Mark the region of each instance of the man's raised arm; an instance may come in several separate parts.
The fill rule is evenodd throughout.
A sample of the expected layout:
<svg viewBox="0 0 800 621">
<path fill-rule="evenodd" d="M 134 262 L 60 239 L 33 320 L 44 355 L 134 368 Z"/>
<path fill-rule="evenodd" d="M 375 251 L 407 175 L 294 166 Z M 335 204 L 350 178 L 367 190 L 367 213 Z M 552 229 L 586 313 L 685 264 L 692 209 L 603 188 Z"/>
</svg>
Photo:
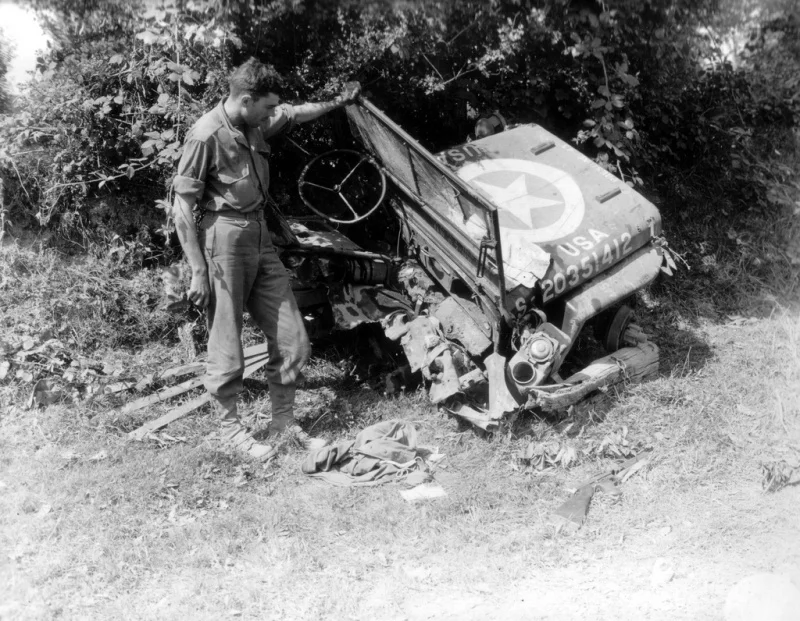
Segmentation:
<svg viewBox="0 0 800 621">
<path fill-rule="evenodd" d="M 309 103 L 293 105 L 295 122 L 302 123 L 314 120 L 322 115 L 349 104 L 356 100 L 360 93 L 360 85 L 356 84 L 352 87 L 346 87 L 344 91 L 334 100 L 327 102 Z"/>
</svg>

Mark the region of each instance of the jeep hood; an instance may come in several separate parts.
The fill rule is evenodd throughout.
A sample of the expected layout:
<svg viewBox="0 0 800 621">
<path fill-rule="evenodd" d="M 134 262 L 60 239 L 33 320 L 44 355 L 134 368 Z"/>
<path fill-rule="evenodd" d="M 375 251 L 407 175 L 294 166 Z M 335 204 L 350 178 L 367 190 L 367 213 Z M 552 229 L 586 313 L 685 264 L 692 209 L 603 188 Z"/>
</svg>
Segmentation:
<svg viewBox="0 0 800 621">
<path fill-rule="evenodd" d="M 507 275 L 528 287 L 533 275 L 541 281 L 546 303 L 616 264 L 661 233 L 661 217 L 656 207 L 622 181 L 549 132 L 536 125 L 525 125 L 446 150 L 439 155 L 459 177 L 484 195 L 498 209 L 503 262 L 512 268 Z M 536 269 L 535 259 L 546 257 L 546 252 L 551 258 L 546 270 Z M 469 221 L 464 226 L 471 229 Z"/>
</svg>

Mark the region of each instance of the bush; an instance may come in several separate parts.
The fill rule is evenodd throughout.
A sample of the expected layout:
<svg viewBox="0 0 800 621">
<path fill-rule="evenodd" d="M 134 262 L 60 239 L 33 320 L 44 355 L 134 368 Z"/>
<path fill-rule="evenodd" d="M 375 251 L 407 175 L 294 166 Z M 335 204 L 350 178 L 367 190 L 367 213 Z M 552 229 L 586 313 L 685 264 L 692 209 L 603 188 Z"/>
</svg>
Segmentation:
<svg viewBox="0 0 800 621">
<path fill-rule="evenodd" d="M 225 92 L 225 78 L 232 67 L 252 55 L 274 64 L 288 78 L 290 99 L 322 99 L 334 95 L 346 80 L 359 79 L 369 97 L 433 151 L 465 139 L 478 115 L 498 109 L 512 122 L 541 122 L 629 183 L 665 198 L 668 217 L 751 221 L 756 211 L 764 217 L 785 218 L 799 196 L 781 156 L 773 159 L 765 136 L 777 137 L 788 153 L 796 152 L 792 136 L 799 110 L 797 17 L 787 0 L 775 0 L 752 13 L 747 1 L 721 3 L 714 0 L 618 0 L 612 3 L 514 0 L 422 2 L 360 2 L 341 0 L 196 2 L 179 9 L 144 9 L 132 3 L 38 0 L 39 5 L 49 9 L 58 45 L 47 55 L 18 112 L 0 120 L 0 173 L 4 177 L 6 214 L 16 228 L 46 227 L 87 244 L 140 243 L 143 259 L 165 253 L 164 202 L 187 128 Z M 339 122 L 329 116 L 329 121 L 300 127 L 295 138 L 318 151 L 343 138 Z M 298 160 L 289 155 L 273 159 L 273 194 L 286 203 L 292 200 Z M 738 243 L 724 230 L 719 243 Z"/>
<path fill-rule="evenodd" d="M 99 349 L 124 348 L 134 350 L 154 341 L 170 342 L 177 339 L 177 328 L 186 319 L 163 310 L 163 288 L 159 270 L 128 269 L 125 258 L 116 253 L 101 261 L 88 256 L 70 258 L 52 249 L 43 249 L 26 244 L 6 244 L 0 251 L 0 286 L 3 302 L 0 308 L 0 333 L 18 338 L 31 337 L 43 341 L 53 337 L 62 341 L 73 351 L 88 355 Z"/>
</svg>

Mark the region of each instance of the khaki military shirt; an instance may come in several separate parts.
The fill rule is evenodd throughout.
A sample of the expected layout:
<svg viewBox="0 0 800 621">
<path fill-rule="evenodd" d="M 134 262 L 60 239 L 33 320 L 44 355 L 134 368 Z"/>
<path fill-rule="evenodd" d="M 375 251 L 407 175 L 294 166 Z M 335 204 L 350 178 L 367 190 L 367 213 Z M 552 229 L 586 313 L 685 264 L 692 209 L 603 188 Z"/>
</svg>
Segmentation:
<svg viewBox="0 0 800 621">
<path fill-rule="evenodd" d="M 270 118 L 262 127 L 246 128 L 244 133 L 233 126 L 225 111 L 224 100 L 196 122 L 187 135 L 173 186 L 175 192 L 196 209 L 211 211 L 235 210 L 245 214 L 264 207 L 269 186 L 269 167 L 267 156 L 271 151 L 265 139 L 291 129 L 295 121 L 295 113 L 291 105 L 283 104 L 277 108 L 276 115 Z"/>
</svg>

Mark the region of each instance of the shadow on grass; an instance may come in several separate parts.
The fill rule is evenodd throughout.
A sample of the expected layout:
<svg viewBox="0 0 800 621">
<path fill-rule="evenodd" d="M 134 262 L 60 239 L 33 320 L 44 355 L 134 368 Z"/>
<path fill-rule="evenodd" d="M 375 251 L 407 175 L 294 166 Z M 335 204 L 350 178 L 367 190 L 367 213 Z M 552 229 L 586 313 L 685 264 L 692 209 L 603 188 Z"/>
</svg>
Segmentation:
<svg viewBox="0 0 800 621">
<path fill-rule="evenodd" d="M 387 391 L 386 377 L 407 363 L 399 343 L 389 341 L 378 324 L 365 324 L 345 332 L 334 332 L 313 341 L 313 358 L 303 372 L 303 377 L 299 383 L 295 407 L 297 417 L 302 427 L 315 433 L 328 433 L 336 435 L 362 429 L 384 417 L 402 417 L 408 404 L 398 405 L 398 397 L 412 398 L 421 381 L 418 372 L 401 391 Z M 242 398 L 244 409 L 269 407 L 268 384 L 261 371 L 255 377 L 245 380 Z M 427 392 L 424 396 L 427 404 Z"/>
<path fill-rule="evenodd" d="M 383 418 L 402 415 L 408 403 L 398 406 L 398 397 L 416 396 L 420 406 L 435 412 L 435 407 L 428 402 L 427 391 L 419 390 L 422 382 L 419 372 L 409 379 L 403 391 L 395 391 L 386 378 L 407 363 L 400 344 L 387 340 L 378 324 L 366 324 L 346 332 L 334 332 L 314 342 L 314 358 L 306 369 L 298 390 L 297 415 L 303 427 L 316 433 L 342 434 L 361 429 Z M 711 348 L 699 332 L 686 323 L 674 309 L 663 313 L 663 301 L 659 300 L 655 308 L 647 304 L 638 304 L 637 320 L 661 350 L 660 377 L 678 377 L 700 370 L 714 354 Z M 599 391 L 572 408 L 569 413 L 544 416 L 535 412 L 524 412 L 517 416 L 509 416 L 499 433 L 508 431 L 517 436 L 535 420 L 544 420 L 557 429 L 566 417 L 588 424 L 603 422 L 606 414 L 619 402 L 624 386 L 605 393 Z M 564 371 L 565 376 L 585 367 L 595 360 L 607 354 L 593 336 L 591 329 L 586 329 L 579 338 Z M 257 409 L 269 403 L 267 381 L 258 375 L 245 381 L 244 407 L 250 402 Z M 470 424 L 458 419 L 456 426 L 461 432 L 473 429 Z M 489 435 L 476 428 L 473 433 L 482 437 Z"/>
<path fill-rule="evenodd" d="M 761 201 L 760 206 L 737 203 L 735 198 L 716 185 L 699 187 L 687 184 L 681 191 L 691 198 L 690 203 L 701 207 L 687 207 L 685 198 L 667 192 L 664 205 L 659 207 L 664 220 L 665 234 L 672 248 L 681 258 L 675 278 L 661 283 L 652 289 L 654 294 L 691 324 L 703 319 L 715 322 L 727 320 L 730 315 L 761 318 L 767 317 L 780 307 L 800 307 L 800 223 L 791 209 Z"/>
<path fill-rule="evenodd" d="M 669 305 L 669 298 L 657 297 L 651 288 L 636 305 L 636 322 L 659 348 L 660 357 L 658 378 L 679 378 L 703 369 L 716 354 L 695 324 L 687 322 L 681 313 Z M 573 435 L 583 428 L 590 429 L 604 422 L 608 414 L 623 401 L 627 388 L 626 384 L 618 384 L 605 391 L 595 391 L 566 411 L 555 413 L 544 413 L 536 411 L 522 411 L 516 416 L 508 416 L 505 430 L 517 437 L 530 436 L 534 427 L 543 422 L 558 434 Z M 581 333 L 561 370 L 562 377 L 567 377 L 609 354 L 594 337 L 591 329 L 587 326 Z"/>
</svg>

